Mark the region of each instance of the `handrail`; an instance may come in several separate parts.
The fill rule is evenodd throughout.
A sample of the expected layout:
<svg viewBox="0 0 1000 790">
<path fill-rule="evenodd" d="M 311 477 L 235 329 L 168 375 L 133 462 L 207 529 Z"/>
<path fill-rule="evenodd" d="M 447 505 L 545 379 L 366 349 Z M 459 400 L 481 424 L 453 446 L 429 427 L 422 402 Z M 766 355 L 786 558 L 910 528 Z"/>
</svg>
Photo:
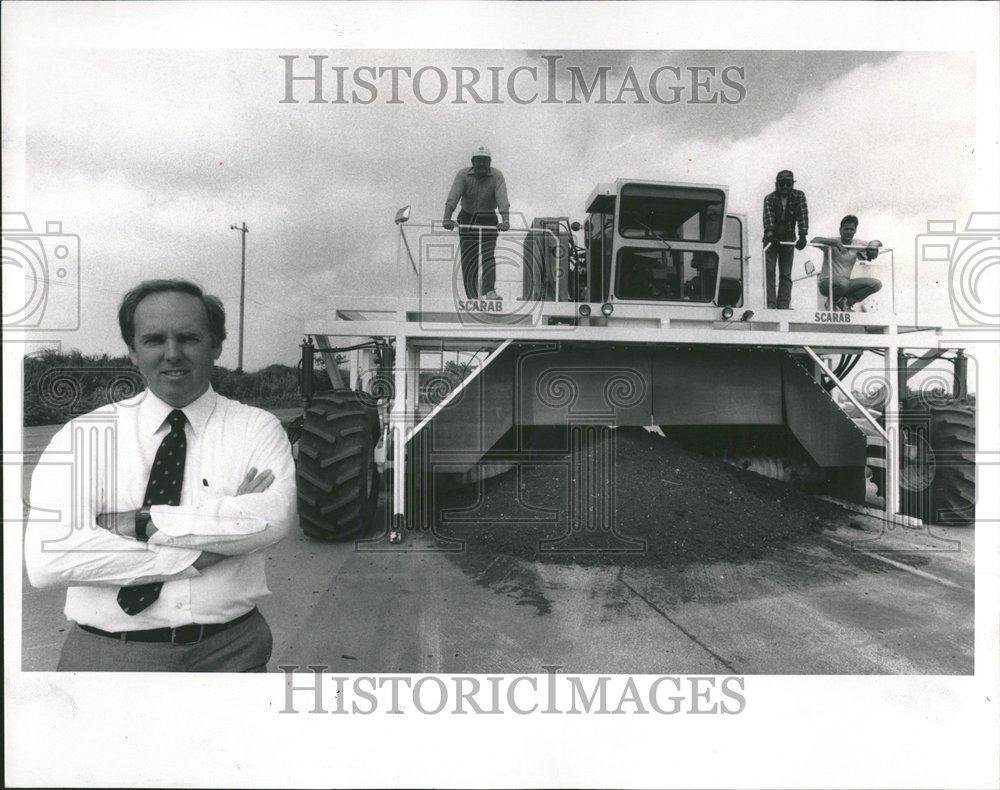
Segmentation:
<svg viewBox="0 0 1000 790">
<path fill-rule="evenodd" d="M 488 355 L 479 366 L 471 370 L 467 376 L 440 402 L 429 412 L 425 418 L 406 435 L 404 443 L 408 443 L 450 402 L 498 356 L 504 350 L 513 342 L 513 338 L 507 338 Z"/>
<path fill-rule="evenodd" d="M 501 230 L 496 226 L 484 225 L 460 224 L 455 222 L 455 230 L 467 230 L 480 231 L 480 239 L 483 231 L 490 231 L 500 236 L 511 236 L 520 235 L 526 238 L 532 234 L 544 234 L 553 241 L 558 242 L 561 236 L 549 228 L 520 227 Z M 418 232 L 422 229 L 434 233 L 451 236 L 452 230 L 443 227 L 443 219 L 427 222 L 414 222 L 398 223 L 402 243 L 405 247 L 414 273 L 419 277 L 420 273 L 405 234 L 406 228 L 416 228 Z M 557 282 L 555 289 L 555 301 L 560 302 L 560 288 Z M 558 280 L 561 275 L 560 268 L 556 267 L 553 276 Z M 397 248 L 397 261 L 401 251 Z M 479 276 L 482 277 L 482 271 L 480 266 Z M 570 272 L 564 273 L 568 276 Z"/>
<path fill-rule="evenodd" d="M 889 437 L 886 431 L 869 412 L 857 399 L 853 394 L 812 349 L 808 346 L 803 346 L 803 348 L 809 355 L 823 370 L 826 374 L 850 401 L 860 412 L 865 419 L 875 428 L 884 441 L 889 442 Z"/>
<path fill-rule="evenodd" d="M 879 255 L 888 253 L 890 266 L 890 290 L 891 312 L 894 317 L 896 313 L 896 293 L 894 249 L 890 247 L 883 247 L 879 241 L 874 240 L 866 245 L 841 244 L 843 248 L 847 250 L 861 251 L 876 250 Z M 832 253 L 835 245 L 824 242 L 810 242 L 809 246 L 822 250 L 824 255 L 824 263 L 827 267 L 828 273 L 828 288 L 827 299 L 832 311 L 835 304 L 835 299 L 833 295 L 833 276 Z M 864 265 L 871 265 L 873 260 L 859 261 Z M 806 279 L 814 275 L 808 275 L 801 279 Z"/>
<path fill-rule="evenodd" d="M 413 270 L 415 275 L 419 276 L 419 271 L 414 260 L 411 250 L 403 230 L 403 223 L 397 223 L 399 228 L 402 243 L 405 247 Z M 397 260 L 398 258 L 398 248 L 397 250 Z"/>
</svg>

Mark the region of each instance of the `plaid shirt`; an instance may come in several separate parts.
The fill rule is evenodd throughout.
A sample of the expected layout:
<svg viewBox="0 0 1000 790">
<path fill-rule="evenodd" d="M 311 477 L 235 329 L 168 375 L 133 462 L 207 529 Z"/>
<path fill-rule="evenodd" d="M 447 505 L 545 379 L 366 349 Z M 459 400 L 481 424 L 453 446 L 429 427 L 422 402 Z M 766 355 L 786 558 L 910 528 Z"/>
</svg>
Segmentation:
<svg viewBox="0 0 1000 790">
<path fill-rule="evenodd" d="M 795 239 L 795 224 L 798 223 L 798 235 L 805 237 L 808 233 L 808 207 L 805 193 L 799 190 L 791 189 L 788 195 L 786 210 L 783 215 L 780 195 L 776 190 L 766 196 L 763 203 L 763 219 L 764 235 L 774 235 L 780 240 L 790 241 Z"/>
</svg>

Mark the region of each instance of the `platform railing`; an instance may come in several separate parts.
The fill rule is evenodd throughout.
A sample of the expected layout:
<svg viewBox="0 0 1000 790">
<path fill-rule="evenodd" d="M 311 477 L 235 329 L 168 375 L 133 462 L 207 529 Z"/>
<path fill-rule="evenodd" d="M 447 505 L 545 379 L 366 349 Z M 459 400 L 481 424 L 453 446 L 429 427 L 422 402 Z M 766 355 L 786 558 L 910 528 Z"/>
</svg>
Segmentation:
<svg viewBox="0 0 1000 790">
<path fill-rule="evenodd" d="M 541 261 L 525 262 L 525 253 L 530 237 L 541 237 L 546 240 L 538 247 L 562 249 L 559 238 L 552 230 L 545 228 L 513 228 L 503 231 L 494 226 L 455 223 L 453 229 L 446 229 L 442 221 L 400 223 L 397 255 L 400 278 L 397 284 L 400 297 L 418 298 L 422 301 L 470 300 L 476 298 L 465 293 L 461 257 L 461 233 L 476 232 L 477 273 L 479 298 L 483 297 L 483 238 L 487 233 L 495 236 L 494 258 L 495 284 L 494 288 L 501 297 L 501 302 L 519 302 L 525 298 L 526 283 L 543 288 L 549 275 L 553 278 L 553 301 L 562 301 L 560 278 L 567 275 L 569 269 L 564 265 L 555 266 L 550 274 L 542 270 Z M 524 271 L 527 265 L 534 267 L 531 272 Z M 542 277 L 540 283 L 531 279 Z"/>
<path fill-rule="evenodd" d="M 878 278 L 883 284 L 882 292 L 888 290 L 890 301 L 890 315 L 896 315 L 896 299 L 894 249 L 887 247 L 883 247 L 880 242 L 873 242 L 866 245 L 842 245 L 844 249 L 854 251 L 855 253 L 876 250 L 878 258 L 884 255 L 889 255 L 889 280 L 888 289 L 884 280 Z M 824 253 L 824 265 L 827 271 L 827 288 L 826 303 L 830 310 L 834 310 L 836 300 L 834 296 L 833 263 L 832 256 L 833 246 L 825 244 L 810 244 Z M 860 257 L 855 263 L 865 266 L 873 265 L 875 259 L 866 260 Z M 819 275 L 817 275 L 817 290 L 821 297 L 823 292 L 819 290 Z M 879 310 L 871 312 L 881 313 L 885 311 Z"/>
<path fill-rule="evenodd" d="M 822 273 L 806 268 L 806 275 L 792 279 L 794 283 L 801 282 L 817 277 L 817 292 L 825 304 L 825 309 L 835 312 L 835 301 L 833 283 L 832 246 L 824 243 L 812 243 L 808 245 L 821 251 L 824 257 L 823 267 L 827 270 L 827 296 L 823 295 L 819 287 L 819 279 Z M 884 280 L 878 278 L 883 284 L 882 292 L 888 290 L 890 305 L 890 314 L 896 316 L 896 286 L 894 252 L 893 248 L 882 246 L 880 242 L 874 242 L 867 245 L 843 245 L 844 249 L 859 252 L 866 252 L 870 250 L 876 250 L 879 257 L 887 254 L 889 258 L 889 282 L 887 290 Z M 770 242 L 763 247 L 765 253 L 773 243 L 783 246 L 795 246 L 796 242 L 792 241 Z M 873 260 L 859 259 L 855 264 L 873 265 Z M 868 311 L 877 315 L 886 312 L 883 310 Z M 766 305 L 766 279 L 764 300 Z M 807 261 L 807 267 L 812 263 Z"/>
</svg>

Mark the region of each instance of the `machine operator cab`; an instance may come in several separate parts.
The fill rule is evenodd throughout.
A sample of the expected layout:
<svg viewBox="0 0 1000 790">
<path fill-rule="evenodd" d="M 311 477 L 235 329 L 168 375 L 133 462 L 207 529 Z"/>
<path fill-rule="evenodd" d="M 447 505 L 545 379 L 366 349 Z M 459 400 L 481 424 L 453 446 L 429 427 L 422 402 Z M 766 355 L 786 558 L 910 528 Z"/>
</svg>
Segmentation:
<svg viewBox="0 0 1000 790">
<path fill-rule="evenodd" d="M 585 227 L 587 269 L 578 271 L 574 289 L 577 301 L 651 304 L 717 310 L 721 307 L 738 307 L 743 305 L 744 269 L 747 242 L 745 217 L 725 213 L 728 192 L 721 186 L 654 182 L 621 179 L 612 184 L 600 184 L 588 200 Z"/>
</svg>

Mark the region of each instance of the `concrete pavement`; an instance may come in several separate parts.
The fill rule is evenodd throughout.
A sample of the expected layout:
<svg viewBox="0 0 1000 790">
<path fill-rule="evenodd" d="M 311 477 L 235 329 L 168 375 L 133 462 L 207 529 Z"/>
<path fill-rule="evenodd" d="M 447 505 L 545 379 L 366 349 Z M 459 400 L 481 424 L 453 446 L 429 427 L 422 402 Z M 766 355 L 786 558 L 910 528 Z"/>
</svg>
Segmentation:
<svg viewBox="0 0 1000 790">
<path fill-rule="evenodd" d="M 541 672 L 544 665 L 558 665 L 562 672 L 808 674 L 971 674 L 973 670 L 974 530 L 956 528 L 884 529 L 875 518 L 847 516 L 834 528 L 761 558 L 734 563 L 695 564 L 681 571 L 670 567 L 619 567 L 613 560 L 587 567 L 527 561 L 470 547 L 465 553 L 437 552 L 428 533 L 411 533 L 401 547 L 382 541 L 340 544 L 318 543 L 297 532 L 268 552 L 268 578 L 273 594 L 261 607 L 276 636 L 271 666 L 321 664 L 336 672 Z M 23 579 L 23 669 L 53 670 L 67 625 L 61 613 L 63 590 L 34 591 Z M 41 429 L 26 429 L 26 451 L 47 441 Z"/>
</svg>

